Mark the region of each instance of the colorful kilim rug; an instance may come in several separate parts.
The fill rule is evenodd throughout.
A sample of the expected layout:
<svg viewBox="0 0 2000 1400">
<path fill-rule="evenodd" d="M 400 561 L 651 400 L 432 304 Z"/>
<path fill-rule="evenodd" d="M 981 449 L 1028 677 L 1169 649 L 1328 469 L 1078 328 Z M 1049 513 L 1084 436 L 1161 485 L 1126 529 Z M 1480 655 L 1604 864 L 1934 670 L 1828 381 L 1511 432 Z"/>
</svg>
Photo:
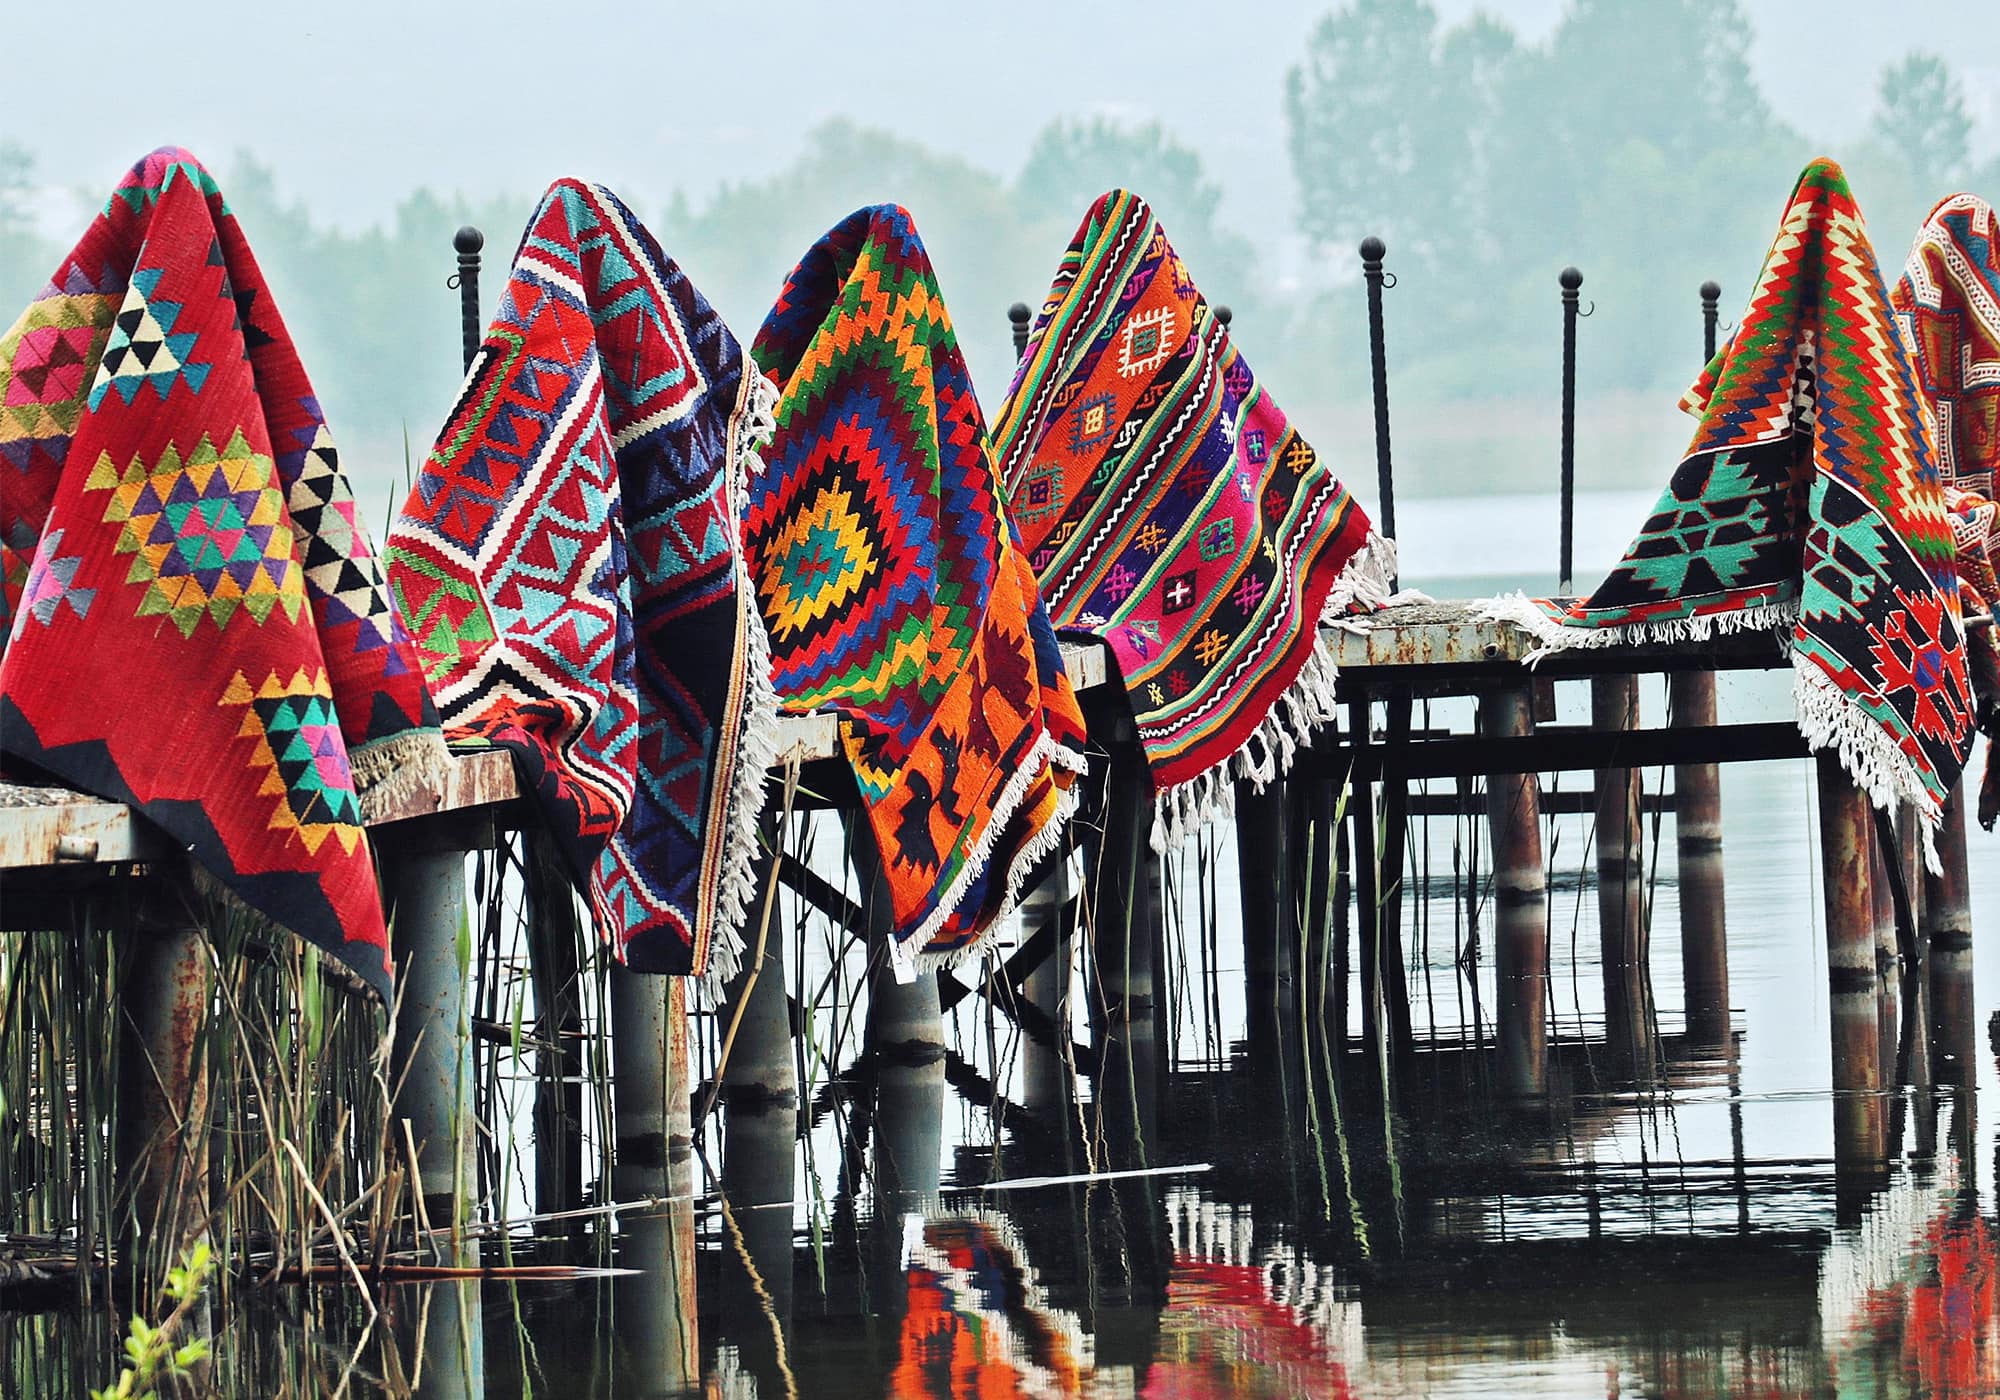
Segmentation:
<svg viewBox="0 0 2000 1400">
<path fill-rule="evenodd" d="M 2000 610 L 2000 236 L 1993 207 L 1975 196 L 1958 193 L 1938 203 L 1920 229 L 1891 300 L 1914 363 L 1921 407 L 1930 426 L 1956 541 L 1962 604 L 1968 614 Z M 2000 731 L 2000 705 L 1988 700 L 1982 718 L 1989 736 L 1985 780 L 1977 812 L 1989 830 L 2000 812 Z M 1992 653 L 2000 644 L 1990 626 L 1969 636 L 1969 647 L 1986 653 L 1986 673 L 2000 671 Z"/>
<path fill-rule="evenodd" d="M 758 362 L 782 385 L 775 436 L 742 529 L 771 638 L 774 679 L 787 710 L 838 709 L 845 748 L 882 858 L 895 916 L 893 946 L 899 967 L 945 965 L 969 953 L 1014 902 L 1030 865 L 1054 843 L 1073 806 L 1072 778 L 1084 768 L 1082 716 L 1030 571 L 1007 526 L 985 424 L 924 248 L 907 212 L 888 206 L 859 210 L 813 246 L 792 273 L 753 346 Z"/>
<path fill-rule="evenodd" d="M 1330 656 L 1318 639 L 1321 619 L 1387 596 L 1394 557 L 1359 506 L 1272 401 L 1201 296 L 1142 198 L 1119 190 L 1096 201 L 1064 257 L 996 426 L 995 449 L 1016 523 L 1058 628 L 1088 632 L 1109 646 L 1123 678 L 1158 793 L 1153 842 L 1170 848 L 1207 817 L 1228 810 L 1236 776 L 1267 781 L 1287 768 L 1295 748 L 1334 713 Z"/>
<path fill-rule="evenodd" d="M 773 394 L 724 323 L 628 208 L 604 188 L 563 179 L 547 191 L 530 222 L 463 390 L 389 539 L 390 578 L 454 744 L 484 742 L 508 748 L 591 902 L 600 930 L 633 969 L 727 977 L 736 969 L 776 718 L 763 629 L 751 600 L 735 529 L 746 475 L 755 471 Z"/>
<path fill-rule="evenodd" d="M 339 955 L 380 991 L 390 987 L 383 914 L 362 822 L 374 806 L 407 784 L 435 780 L 446 757 L 409 639 L 396 618 L 318 404 L 238 223 L 209 174 L 186 152 L 163 148 L 134 166 L 50 284 L 0 342 L 0 542 L 7 641 L 0 659 L 0 750 L 65 784 L 137 807 L 250 908 Z"/>
<path fill-rule="evenodd" d="M 1932 826 L 1967 757 L 1972 719 L 1951 529 L 1912 374 L 1863 222 L 1839 166 L 1823 160 L 1808 166 L 1795 188 L 1738 330 L 1682 401 L 1700 424 L 1653 515 L 1608 578 L 1584 600 L 1494 599 L 1488 612 L 1531 630 L 1546 650 L 1704 637 L 1719 630 L 1772 629 L 1790 639 L 1798 724 L 1813 749 L 1833 751 L 1880 807 L 1910 801 Z"/>
</svg>

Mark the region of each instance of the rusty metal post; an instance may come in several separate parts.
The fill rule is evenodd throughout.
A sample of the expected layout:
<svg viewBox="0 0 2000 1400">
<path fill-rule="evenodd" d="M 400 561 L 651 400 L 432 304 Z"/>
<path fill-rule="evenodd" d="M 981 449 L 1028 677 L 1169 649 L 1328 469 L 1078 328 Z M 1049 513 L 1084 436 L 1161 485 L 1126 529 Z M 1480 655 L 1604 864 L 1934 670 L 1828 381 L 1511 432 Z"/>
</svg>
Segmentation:
<svg viewBox="0 0 2000 1400">
<path fill-rule="evenodd" d="M 1833 755 L 1822 753 L 1817 758 L 1817 771 L 1823 886 L 1826 907 L 1836 1176 L 1844 1185 L 1870 1190 L 1886 1177 L 1887 1131 L 1878 1023 L 1871 847 L 1873 821 L 1868 801 Z"/>
<path fill-rule="evenodd" d="M 1494 867 L 1495 955 L 1498 1000 L 1497 1023 L 1500 1092 L 1514 1099 L 1536 1099 L 1547 1094 L 1548 910 L 1540 825 L 1539 776 L 1531 773 L 1489 778 L 1487 794 Z M 1525 686 L 1483 695 L 1479 702 L 1479 729 L 1490 738 L 1518 738 L 1534 733 L 1532 690 Z"/>
<path fill-rule="evenodd" d="M 398 985 L 390 1080 L 397 1089 L 392 1115 L 408 1123 L 429 1218 L 434 1226 L 464 1224 L 463 1209 L 476 1192 L 472 1153 L 473 1077 L 468 1001 L 470 932 L 467 920 L 464 851 L 414 833 L 398 841 L 378 843 Z M 450 1253 L 459 1253 L 464 1243 L 454 1232 Z"/>
<path fill-rule="evenodd" d="M 1936 844 L 1942 872 L 1924 874 L 1923 925 L 1929 952 L 1931 1054 L 1935 1083 L 1971 1088 L 1976 1079 L 1977 1039 L 1973 977 L 1973 950 L 1965 811 L 1965 786 L 1962 778 L 1944 803 Z"/>
<path fill-rule="evenodd" d="M 1615 768 L 1596 772 L 1596 860 L 1607 1035 L 1612 1061 L 1619 1071 L 1633 1078 L 1650 1078 L 1653 1052 L 1648 941 L 1644 905 L 1643 826 L 1640 811 L 1640 776 L 1635 769 Z M 1596 676 L 1591 682 L 1593 727 L 1602 732 L 1631 731 L 1639 726 L 1639 697 L 1637 676 Z"/>
<path fill-rule="evenodd" d="M 142 924 L 120 932 L 121 951 L 116 1168 L 119 1195 L 128 1207 L 127 1258 L 143 1262 L 142 1286 L 150 1287 L 183 1250 L 207 1234 L 209 1214 L 208 1117 L 210 1076 L 199 1042 L 210 1011 L 210 959 L 203 930 L 191 925 L 155 927 Z"/>
<path fill-rule="evenodd" d="M 1685 764 L 1674 768 L 1674 802 L 1684 1003 L 1687 1034 L 1694 1044 L 1713 1047 L 1723 1044 L 1730 1034 L 1729 981 L 1719 768 L 1714 764 Z M 1678 728 L 1700 730 L 1714 727 L 1717 721 L 1715 677 L 1711 671 L 1675 672 L 1669 680 L 1673 723 Z"/>
<path fill-rule="evenodd" d="M 699 1382 L 700 1364 L 695 1287 L 695 1226 L 692 1193 L 691 1089 L 685 979 L 641 974 L 614 964 L 610 970 L 614 1135 L 613 1190 L 616 1201 L 657 1203 L 619 1216 L 618 1263 L 638 1272 L 621 1283 L 616 1322 L 619 1368 L 650 1389 L 672 1390 Z"/>
</svg>

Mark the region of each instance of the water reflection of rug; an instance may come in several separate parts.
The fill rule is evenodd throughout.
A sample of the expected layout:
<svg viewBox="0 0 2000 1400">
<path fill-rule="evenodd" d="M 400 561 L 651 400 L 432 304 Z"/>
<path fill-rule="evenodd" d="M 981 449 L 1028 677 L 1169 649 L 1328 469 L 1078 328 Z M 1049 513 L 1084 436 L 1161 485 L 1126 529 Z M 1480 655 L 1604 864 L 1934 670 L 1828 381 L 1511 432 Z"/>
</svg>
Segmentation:
<svg viewBox="0 0 2000 1400">
<path fill-rule="evenodd" d="M 909 1220 L 904 1253 L 908 1293 L 896 1364 L 890 1378 L 889 1394 L 898 1397 L 1054 1397 L 1080 1395 L 1092 1365 L 1091 1343 L 1075 1314 L 1049 1307 L 1013 1228 L 997 1216 L 982 1215 Z"/>
</svg>

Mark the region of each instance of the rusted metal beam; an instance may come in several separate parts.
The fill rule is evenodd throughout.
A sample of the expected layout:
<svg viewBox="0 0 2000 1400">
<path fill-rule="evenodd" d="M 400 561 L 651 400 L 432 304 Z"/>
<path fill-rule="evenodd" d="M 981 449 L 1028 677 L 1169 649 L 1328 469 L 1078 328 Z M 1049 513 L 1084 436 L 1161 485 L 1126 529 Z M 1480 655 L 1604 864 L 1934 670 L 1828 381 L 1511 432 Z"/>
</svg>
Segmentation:
<svg viewBox="0 0 2000 1400">
<path fill-rule="evenodd" d="M 1397 752 L 1380 745 L 1356 749 L 1346 743 L 1314 752 L 1305 761 L 1324 773 L 1342 774 L 1354 763 L 1359 777 L 1374 777 L 1388 771 L 1409 779 L 1593 770 L 1607 767 L 1646 768 L 1676 765 L 1687 761 L 1760 761 L 1806 757 L 1809 751 L 1794 722 L 1771 722 L 1721 725 L 1702 731 L 1642 729 L 1612 734 L 1572 730 L 1553 735 L 1541 733 L 1515 738 L 1459 738 L 1411 744 Z"/>
</svg>

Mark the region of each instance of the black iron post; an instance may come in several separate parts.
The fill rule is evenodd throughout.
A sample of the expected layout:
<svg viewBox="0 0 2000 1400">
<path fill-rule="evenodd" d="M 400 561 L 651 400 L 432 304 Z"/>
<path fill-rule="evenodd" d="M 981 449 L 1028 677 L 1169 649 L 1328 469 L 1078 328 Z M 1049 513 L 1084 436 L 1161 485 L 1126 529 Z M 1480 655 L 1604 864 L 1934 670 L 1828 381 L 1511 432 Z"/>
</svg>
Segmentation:
<svg viewBox="0 0 2000 1400">
<path fill-rule="evenodd" d="M 1559 595 L 1566 597 L 1573 595 L 1573 566 L 1576 324 L 1579 314 L 1579 291 L 1583 278 L 1578 268 L 1567 267 L 1558 275 L 1562 291 L 1563 320 L 1560 511 L 1560 544 Z"/>
<path fill-rule="evenodd" d="M 1369 235 L 1359 246 L 1367 297 L 1380 517 L 1379 528 L 1383 537 L 1393 541 L 1396 536 L 1382 293 L 1385 287 L 1394 285 L 1393 276 L 1385 273 L 1383 268 L 1386 246 L 1381 239 Z"/>
<path fill-rule="evenodd" d="M 483 235 L 478 228 L 469 225 L 460 228 L 454 236 L 453 245 L 457 253 L 458 271 L 451 283 L 460 292 L 463 363 L 468 373 L 482 338 L 479 290 L 480 253 L 483 246 Z"/>
<path fill-rule="evenodd" d="M 1229 306 L 1217 304 L 1214 308 L 1214 315 L 1225 331 L 1229 329 L 1233 321 L 1233 311 Z"/>
<path fill-rule="evenodd" d="M 1024 356 L 1029 337 L 1032 312 L 1025 303 L 1017 301 L 1010 306 L 1007 313 L 1012 327 L 1012 343 L 1018 360 Z"/>
<path fill-rule="evenodd" d="M 1721 288 L 1717 282 L 1710 280 L 1702 283 L 1699 290 L 1701 299 L 1704 328 L 1704 367 L 1713 360 L 1717 347 L 1717 334 L 1719 303 Z"/>
</svg>

